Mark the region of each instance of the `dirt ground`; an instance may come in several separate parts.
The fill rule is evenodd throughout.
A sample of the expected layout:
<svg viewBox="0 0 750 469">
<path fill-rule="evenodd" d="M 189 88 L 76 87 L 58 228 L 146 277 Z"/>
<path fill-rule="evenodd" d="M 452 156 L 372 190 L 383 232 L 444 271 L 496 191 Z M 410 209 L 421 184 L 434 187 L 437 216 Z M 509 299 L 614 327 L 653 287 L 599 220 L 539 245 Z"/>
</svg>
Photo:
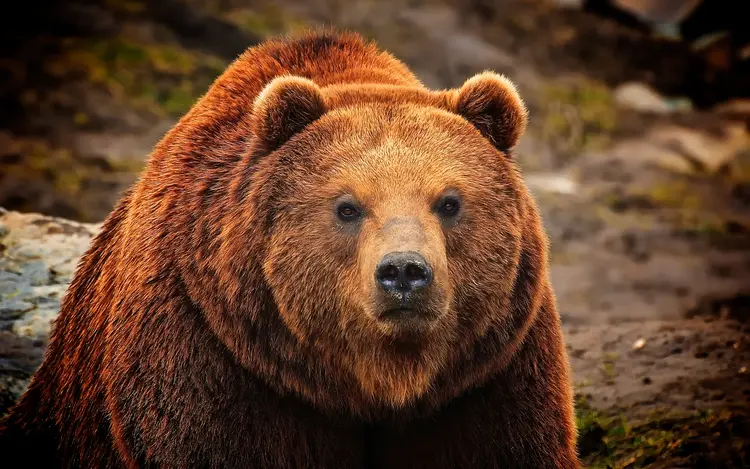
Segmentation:
<svg viewBox="0 0 750 469">
<path fill-rule="evenodd" d="M 712 100 L 728 79 L 707 80 L 702 63 L 683 44 L 661 40 L 576 11 L 561 11 L 539 0 L 475 1 L 352 2 L 329 0 L 269 2 L 190 0 L 147 9 L 142 2 L 109 2 L 107 8 L 84 1 L 100 30 L 62 28 L 61 36 L 76 36 L 59 46 L 26 50 L 29 64 L 50 53 L 63 65 L 40 73 L 38 82 L 0 82 L 0 97 L 24 118 L 3 119 L 0 139 L 0 207 L 72 218 L 79 222 L 9 212 L 0 214 L 0 413 L 15 400 L 42 357 L 50 325 L 77 260 L 98 226 L 83 223 L 102 221 L 122 189 L 133 181 L 153 143 L 186 109 L 237 51 L 268 35 L 317 24 L 351 28 L 372 37 L 410 65 L 429 87 L 457 86 L 471 74 L 490 67 L 517 80 L 531 110 L 531 126 L 516 155 L 539 205 L 551 240 L 551 274 L 559 304 L 574 377 L 582 459 L 592 468 L 750 468 L 750 112 Z M 645 111 L 618 94 L 623 84 L 636 82 L 662 92 L 659 110 Z"/>
<path fill-rule="evenodd" d="M 750 377 L 747 366 L 750 359 L 750 295 L 750 260 L 747 232 L 725 221 L 723 226 L 686 225 L 686 212 L 701 211 L 673 192 L 664 201 L 660 187 L 666 185 L 674 192 L 679 186 L 668 171 L 651 169 L 664 179 L 655 178 L 647 190 L 635 189 L 632 183 L 627 187 L 586 193 L 577 196 L 547 195 L 538 197 L 552 238 L 552 276 L 559 302 L 577 391 L 581 453 L 592 467 L 748 467 Z M 717 204 L 728 192 L 720 182 L 703 183 L 715 185 L 705 199 Z M 737 205 L 742 208 L 731 216 L 747 221 L 747 206 Z M 642 180 L 649 169 L 640 167 L 631 175 Z M 598 182 L 584 180 L 577 182 L 590 188 Z M 615 161 L 596 161 L 595 165 L 615 165 Z M 698 193 L 692 184 L 688 194 Z M 730 197 L 721 203 L 734 204 Z"/>
</svg>

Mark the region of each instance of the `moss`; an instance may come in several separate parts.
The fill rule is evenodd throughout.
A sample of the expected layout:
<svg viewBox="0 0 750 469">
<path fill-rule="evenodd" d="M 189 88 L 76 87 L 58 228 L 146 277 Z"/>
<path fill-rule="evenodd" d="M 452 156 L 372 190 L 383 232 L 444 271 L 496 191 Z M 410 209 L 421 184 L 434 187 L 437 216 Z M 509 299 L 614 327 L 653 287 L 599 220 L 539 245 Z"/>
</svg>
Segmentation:
<svg viewBox="0 0 750 469">
<path fill-rule="evenodd" d="M 86 113 L 78 111 L 80 112 L 76 112 L 73 118 L 75 124 L 79 126 L 84 126 L 90 123 L 90 119 L 89 117 Z"/>
<path fill-rule="evenodd" d="M 108 161 L 111 171 L 122 173 L 126 173 L 137 174 L 142 171 L 146 164 L 146 160 L 137 158 L 129 158 L 127 159 L 113 159 Z"/>
<path fill-rule="evenodd" d="M 252 34 L 264 37 L 296 32 L 304 29 L 308 26 L 305 22 L 289 14 L 275 3 L 270 3 L 251 9 L 235 9 L 223 14 L 227 19 L 235 24 L 243 30 Z"/>
<path fill-rule="evenodd" d="M 544 138 L 560 149 L 573 152 L 604 149 L 609 145 L 612 133 L 617 125 L 617 114 L 612 95 L 607 85 L 581 78 L 565 83 L 556 83 L 546 86 L 542 91 L 542 99 L 546 106 L 542 123 Z"/>
<path fill-rule="evenodd" d="M 682 180 L 678 181 L 666 182 L 652 186 L 649 191 L 645 194 L 653 203 L 659 206 L 665 207 L 697 210 L 703 206 L 700 197 L 687 181 Z"/>
<path fill-rule="evenodd" d="M 603 206 L 607 210 L 596 210 L 597 215 L 611 226 L 627 228 L 630 223 L 631 228 L 637 226 L 643 229 L 650 229 L 657 218 L 668 223 L 677 231 L 706 238 L 710 242 L 724 242 L 728 237 L 749 232 L 750 228 L 746 220 L 741 219 L 729 206 L 718 204 L 719 197 L 710 198 L 708 189 L 695 184 L 695 180 L 687 179 L 660 182 L 649 187 L 630 190 L 626 194 L 613 192 L 602 195 Z M 639 218 L 647 223 L 638 223 Z"/>
<path fill-rule="evenodd" d="M 149 111 L 159 115 L 179 116 L 189 110 L 197 98 L 206 91 L 211 82 L 224 70 L 226 63 L 218 58 L 200 53 L 190 52 L 177 46 L 161 44 L 150 44 L 123 37 L 116 38 L 78 39 L 65 39 L 63 53 L 46 64 L 46 70 L 50 75 L 63 79 L 77 76 L 105 89 L 112 96 L 123 104 L 130 105 L 137 109 Z M 86 121 L 77 113 L 73 120 L 82 126 Z"/>
<path fill-rule="evenodd" d="M 602 205 L 597 204 L 592 207 L 592 212 L 604 225 L 621 230 L 626 230 L 636 228 L 644 230 L 651 230 L 654 226 L 654 217 L 650 214 L 631 211 L 627 213 L 621 213 L 621 210 L 614 210 L 613 206 L 621 201 L 620 196 L 612 195 L 608 201 L 605 197 Z"/>
<path fill-rule="evenodd" d="M 82 196 L 86 189 L 87 184 L 91 181 L 105 182 L 112 179 L 116 180 L 124 174 L 135 174 L 142 168 L 143 161 L 106 162 L 109 167 L 103 167 L 96 162 L 78 158 L 70 150 L 51 146 L 44 142 L 26 139 L 12 139 L 8 151 L 22 156 L 16 163 L 0 165 L 0 171 L 12 178 L 34 184 L 41 181 L 51 185 L 59 196 L 73 200 Z"/>
<path fill-rule="evenodd" d="M 559 265 L 570 265 L 574 263 L 574 259 L 568 251 L 553 248 L 549 254 L 549 259 L 552 264 Z"/>
<path fill-rule="evenodd" d="M 616 377 L 615 362 L 619 355 L 612 353 L 605 354 L 605 358 L 601 368 L 603 374 L 608 385 L 614 385 L 614 378 Z"/>
<path fill-rule="evenodd" d="M 576 421 L 579 435 L 578 446 L 580 455 L 585 465 L 590 468 L 625 469 L 649 467 L 662 464 L 669 464 L 661 467 L 674 467 L 674 462 L 689 459 L 699 461 L 711 456 L 699 453 L 703 451 L 713 451 L 716 445 L 726 446 L 741 458 L 745 457 L 748 436 L 742 432 L 747 430 L 747 416 L 724 411 L 718 413 L 707 411 L 679 414 L 675 413 L 655 412 L 642 422 L 632 423 L 623 415 L 606 415 L 594 410 L 585 397 L 576 396 Z"/>
<path fill-rule="evenodd" d="M 575 384 L 576 389 L 580 389 L 588 387 L 592 385 L 592 382 L 587 378 L 585 378 Z"/>
<path fill-rule="evenodd" d="M 180 84 L 172 89 L 168 92 L 158 96 L 158 100 L 166 111 L 171 114 L 181 114 L 187 111 L 196 101 L 199 94 L 195 89 L 191 81 L 185 80 L 184 79 Z"/>
<path fill-rule="evenodd" d="M 655 207 L 669 209 L 666 214 L 668 219 L 673 223 L 676 229 L 706 238 L 710 241 L 721 242 L 728 236 L 739 233 L 747 233 L 750 229 L 746 221 L 736 218 L 730 210 L 718 208 L 708 200 L 703 200 L 704 196 L 693 186 L 684 180 L 670 183 L 664 183 L 654 186 L 641 196 L 648 199 Z"/>
</svg>

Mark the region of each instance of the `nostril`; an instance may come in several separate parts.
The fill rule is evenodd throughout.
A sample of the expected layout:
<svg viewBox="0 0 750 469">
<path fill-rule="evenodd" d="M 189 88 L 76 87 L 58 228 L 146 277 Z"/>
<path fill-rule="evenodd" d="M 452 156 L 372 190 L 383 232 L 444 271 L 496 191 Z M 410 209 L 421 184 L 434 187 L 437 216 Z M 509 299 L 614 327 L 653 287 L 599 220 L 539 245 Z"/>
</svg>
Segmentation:
<svg viewBox="0 0 750 469">
<path fill-rule="evenodd" d="M 384 282 L 397 282 L 399 278 L 399 270 L 397 266 L 390 264 L 381 266 L 378 270 L 377 277 L 379 281 Z"/>
<path fill-rule="evenodd" d="M 419 289 L 430 285 L 432 278 L 432 272 L 429 266 L 420 262 L 414 262 L 406 265 L 404 271 L 405 283 L 409 285 L 410 289 Z"/>
<path fill-rule="evenodd" d="M 426 281 L 427 277 L 427 273 L 425 269 L 420 265 L 413 263 L 406 265 L 405 272 L 405 280 L 410 284 L 414 283 L 418 283 Z"/>
<path fill-rule="evenodd" d="M 429 285 L 432 280 L 432 274 L 431 270 L 422 256 L 418 253 L 406 252 L 388 253 L 383 259 L 376 270 L 376 280 L 386 291 L 405 293 L 417 289 L 423 288 Z"/>
</svg>

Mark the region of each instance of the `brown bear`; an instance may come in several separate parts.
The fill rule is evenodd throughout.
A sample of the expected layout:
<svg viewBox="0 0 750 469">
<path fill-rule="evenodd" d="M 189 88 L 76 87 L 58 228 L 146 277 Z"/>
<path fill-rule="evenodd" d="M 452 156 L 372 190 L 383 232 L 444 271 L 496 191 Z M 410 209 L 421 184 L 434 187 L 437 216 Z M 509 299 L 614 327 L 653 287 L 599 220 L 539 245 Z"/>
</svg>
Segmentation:
<svg viewBox="0 0 750 469">
<path fill-rule="evenodd" d="M 547 242 L 535 204 L 524 184 L 511 152 L 527 125 L 525 107 L 511 82 L 492 72 L 479 73 L 456 90 L 430 91 L 398 60 L 355 34 L 326 31 L 262 43 L 241 55 L 182 120 L 157 144 L 139 181 L 123 196 L 82 260 L 64 300 L 45 359 L 22 398 L 1 424 L 0 453 L 4 461 L 22 461 L 24 467 L 190 468 L 578 468 L 568 364 L 547 267 Z"/>
</svg>

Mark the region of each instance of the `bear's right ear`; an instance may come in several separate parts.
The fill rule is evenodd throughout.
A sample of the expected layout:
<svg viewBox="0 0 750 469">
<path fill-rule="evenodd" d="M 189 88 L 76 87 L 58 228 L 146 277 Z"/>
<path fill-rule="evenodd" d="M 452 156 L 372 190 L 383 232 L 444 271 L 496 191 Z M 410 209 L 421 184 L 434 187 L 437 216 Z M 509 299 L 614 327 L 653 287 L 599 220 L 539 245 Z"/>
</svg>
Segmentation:
<svg viewBox="0 0 750 469">
<path fill-rule="evenodd" d="M 310 80 L 302 77 L 294 76 L 281 76 L 270 81 L 257 97 L 254 103 L 252 119 L 252 131 L 268 152 L 276 149 L 325 113 L 327 109 L 320 88 Z"/>
</svg>

